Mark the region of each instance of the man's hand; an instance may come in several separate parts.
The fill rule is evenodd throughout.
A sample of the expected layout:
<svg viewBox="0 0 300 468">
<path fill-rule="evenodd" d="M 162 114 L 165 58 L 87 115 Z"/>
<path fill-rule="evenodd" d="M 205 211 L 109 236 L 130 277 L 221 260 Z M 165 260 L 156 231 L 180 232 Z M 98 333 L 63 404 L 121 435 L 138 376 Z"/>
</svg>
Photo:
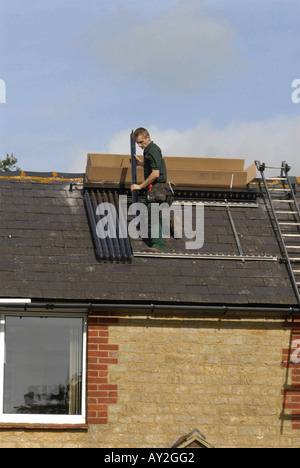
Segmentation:
<svg viewBox="0 0 300 468">
<path fill-rule="evenodd" d="M 140 160 L 138 156 L 134 154 L 134 158 L 135 156 L 137 166 L 142 166 L 143 168 L 144 165 L 142 161 Z"/>
<path fill-rule="evenodd" d="M 140 185 L 136 184 L 131 185 L 131 191 L 136 190 L 140 190 L 146 187 L 151 184 L 158 178 L 160 173 L 159 170 L 152 170 L 152 171 L 149 177 L 144 181 Z"/>
</svg>

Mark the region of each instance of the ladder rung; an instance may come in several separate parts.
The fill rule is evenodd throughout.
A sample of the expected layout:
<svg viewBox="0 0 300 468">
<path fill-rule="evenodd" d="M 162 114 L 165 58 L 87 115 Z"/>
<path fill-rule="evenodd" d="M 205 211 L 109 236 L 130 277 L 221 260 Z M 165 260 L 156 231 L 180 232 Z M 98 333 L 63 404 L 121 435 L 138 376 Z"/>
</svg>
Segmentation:
<svg viewBox="0 0 300 468">
<path fill-rule="evenodd" d="M 283 233 L 282 236 L 285 237 L 300 237 L 300 234 L 293 234 Z"/>
<path fill-rule="evenodd" d="M 276 188 L 269 188 L 269 191 L 284 192 L 291 192 L 291 191 L 290 189 Z"/>
<path fill-rule="evenodd" d="M 292 199 L 287 200 L 279 199 L 272 199 L 273 202 L 288 203 L 294 203 L 294 200 Z"/>
<path fill-rule="evenodd" d="M 300 274 L 300 270 L 293 270 L 293 273 Z"/>
<path fill-rule="evenodd" d="M 277 211 L 276 209 L 276 213 L 279 214 L 298 214 L 298 212 L 296 211 L 288 211 L 290 210 L 283 211 Z"/>
<path fill-rule="evenodd" d="M 280 225 L 291 226 L 300 226 L 300 223 L 296 222 L 279 222 Z"/>
<path fill-rule="evenodd" d="M 279 166 L 265 166 L 265 169 L 285 169 L 285 167 Z"/>
<path fill-rule="evenodd" d="M 283 181 L 287 181 L 287 178 L 275 177 L 269 177 L 264 179 L 269 180 L 274 180 Z"/>
<path fill-rule="evenodd" d="M 289 259 L 291 260 L 289 261 L 300 261 L 300 257 L 293 257 Z"/>
<path fill-rule="evenodd" d="M 300 249 L 300 245 L 296 246 L 292 245 L 290 246 L 286 245 L 287 249 Z"/>
</svg>

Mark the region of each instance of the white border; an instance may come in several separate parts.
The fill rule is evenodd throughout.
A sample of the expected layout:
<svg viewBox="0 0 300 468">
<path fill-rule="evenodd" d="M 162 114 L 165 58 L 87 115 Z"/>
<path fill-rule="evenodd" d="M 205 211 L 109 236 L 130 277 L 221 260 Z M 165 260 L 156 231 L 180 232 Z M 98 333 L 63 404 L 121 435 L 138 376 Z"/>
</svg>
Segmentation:
<svg viewBox="0 0 300 468">
<path fill-rule="evenodd" d="M 87 315 L 74 312 L 75 313 L 50 313 L 40 312 L 29 313 L 11 311 L 9 312 L 2 312 L 0 316 L 0 423 L 23 424 L 56 425 L 71 424 L 69 425 L 86 424 L 86 364 L 87 342 Z M 4 378 L 5 346 L 5 316 L 9 315 L 14 316 L 32 316 L 63 317 L 77 317 L 83 319 L 83 345 L 82 368 L 82 415 L 49 415 L 45 414 L 41 415 L 31 414 L 3 414 L 3 400 Z"/>
</svg>

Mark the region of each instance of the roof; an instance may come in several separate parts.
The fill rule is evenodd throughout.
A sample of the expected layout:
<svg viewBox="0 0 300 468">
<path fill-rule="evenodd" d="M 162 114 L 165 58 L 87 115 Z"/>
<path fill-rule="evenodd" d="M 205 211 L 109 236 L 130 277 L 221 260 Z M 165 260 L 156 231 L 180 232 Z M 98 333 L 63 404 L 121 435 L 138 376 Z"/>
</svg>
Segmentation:
<svg viewBox="0 0 300 468">
<path fill-rule="evenodd" d="M 183 436 L 182 436 L 172 444 L 171 448 L 193 448 L 191 449 L 198 448 L 215 448 L 210 444 L 208 443 L 205 436 L 196 428 L 189 433 Z"/>
<path fill-rule="evenodd" d="M 82 174 L 11 174 L 0 176 L 0 298 L 21 298 L 79 301 L 107 301 L 205 304 L 276 305 L 297 305 L 296 300 L 285 264 L 278 262 L 281 256 L 276 238 L 263 197 L 258 199 L 258 206 L 254 208 L 236 207 L 231 210 L 235 225 L 241 240 L 244 254 L 260 256 L 277 256 L 278 261 L 263 261 L 258 258 L 252 261 L 218 259 L 134 257 L 132 262 L 99 262 L 96 256 L 82 190 L 78 187 L 70 191 L 70 183 L 83 182 Z M 239 253 L 226 212 L 223 208 L 205 206 L 205 243 L 202 251 L 206 254 L 218 252 L 222 254 Z M 183 240 L 169 239 L 168 248 L 172 252 Z M 138 239 L 133 246 L 133 250 L 140 250 Z"/>
</svg>

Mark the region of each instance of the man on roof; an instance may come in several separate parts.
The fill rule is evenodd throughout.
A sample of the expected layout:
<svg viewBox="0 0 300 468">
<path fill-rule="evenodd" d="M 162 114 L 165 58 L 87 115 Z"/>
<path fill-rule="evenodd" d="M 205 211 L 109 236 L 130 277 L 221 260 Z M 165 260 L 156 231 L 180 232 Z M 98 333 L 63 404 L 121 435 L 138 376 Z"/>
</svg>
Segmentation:
<svg viewBox="0 0 300 468">
<path fill-rule="evenodd" d="M 147 188 L 152 185 L 153 188 L 159 184 L 166 184 L 167 180 L 167 171 L 164 159 L 161 150 L 151 139 L 149 132 L 145 128 L 141 127 L 136 129 L 133 136 L 138 146 L 143 150 L 144 158 L 143 163 L 135 154 L 137 165 L 144 167 L 144 181 L 140 184 L 135 184 L 131 185 L 131 190 L 141 190 Z M 165 245 L 162 234 L 162 220 L 160 215 L 159 225 L 151 225 L 152 246 L 148 250 L 155 252 L 161 252 L 165 251 Z M 148 210 L 150 214 L 151 203 L 147 203 Z"/>
</svg>

